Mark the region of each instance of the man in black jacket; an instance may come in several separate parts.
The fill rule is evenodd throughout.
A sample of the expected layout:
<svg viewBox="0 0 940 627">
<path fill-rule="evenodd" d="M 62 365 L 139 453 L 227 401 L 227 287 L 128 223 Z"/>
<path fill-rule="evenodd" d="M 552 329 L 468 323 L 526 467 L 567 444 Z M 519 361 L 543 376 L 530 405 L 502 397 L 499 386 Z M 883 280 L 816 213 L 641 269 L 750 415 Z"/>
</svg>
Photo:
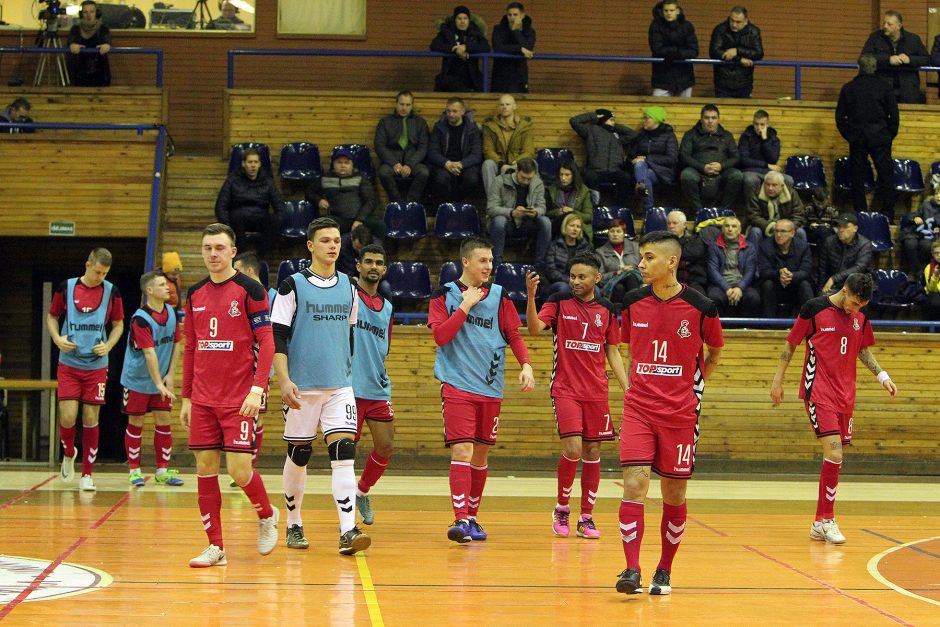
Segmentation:
<svg viewBox="0 0 940 627">
<path fill-rule="evenodd" d="M 699 234 L 687 232 L 687 218 L 681 210 L 673 210 L 667 214 L 667 230 L 680 239 L 681 253 L 677 270 L 677 280 L 702 294 L 706 294 L 707 276 L 707 246 Z"/>
<path fill-rule="evenodd" d="M 467 111 L 464 101 L 458 97 L 450 97 L 447 102 L 445 110 L 440 119 L 433 127 L 430 138 L 427 160 L 431 168 L 431 186 L 436 202 L 460 202 L 481 188 L 482 148 L 481 134 L 471 112 Z"/>
<path fill-rule="evenodd" d="M 698 41 L 693 24 L 686 19 L 676 0 L 667 0 L 656 3 L 653 10 L 653 19 L 649 26 L 648 37 L 651 56 L 665 58 L 664 62 L 652 64 L 652 96 L 691 97 L 695 78 L 693 65 L 686 63 L 673 63 L 682 60 L 696 58 L 699 52 Z"/>
<path fill-rule="evenodd" d="M 574 131 L 583 139 L 586 151 L 586 166 L 583 172 L 584 183 L 591 189 L 600 190 L 601 186 L 612 185 L 616 186 L 617 201 L 620 206 L 626 206 L 626 200 L 635 183 L 631 171 L 627 169 L 624 158 L 624 151 L 637 134 L 632 128 L 617 123 L 614 112 L 608 109 L 599 108 L 593 111 L 580 114 L 570 118 L 569 123 Z"/>
<path fill-rule="evenodd" d="M 812 259 L 808 244 L 795 238 L 797 228 L 793 221 L 786 219 L 778 219 L 773 228 L 773 238 L 764 238 L 758 248 L 758 287 L 761 298 L 762 318 L 778 317 L 778 308 L 780 304 L 786 304 L 799 310 L 805 302 L 812 298 L 814 294 L 812 283 Z"/>
<path fill-rule="evenodd" d="M 356 169 L 353 160 L 355 156 L 351 150 L 342 148 L 334 152 L 332 168 L 320 179 L 312 181 L 305 191 L 305 199 L 315 205 L 323 216 L 328 215 L 338 223 L 341 234 L 345 234 L 364 223 L 376 238 L 381 239 L 385 236 L 385 226 L 381 211 L 376 211 L 376 198 L 372 180 Z"/>
<path fill-rule="evenodd" d="M 18 97 L 8 106 L 0 111 L 0 122 L 7 123 L 33 123 L 33 119 L 28 115 L 31 108 L 31 104 L 25 97 Z M 35 129 L 27 129 L 13 127 L 2 129 L 1 133 L 33 133 Z"/>
<path fill-rule="evenodd" d="M 843 213 L 837 218 L 835 235 L 829 237 L 818 249 L 818 264 L 817 283 L 820 287 L 820 295 L 827 295 L 840 290 L 849 275 L 857 272 L 868 273 L 873 272 L 873 252 L 870 240 L 858 233 L 857 215 L 853 213 Z"/>
<path fill-rule="evenodd" d="M 73 86 L 88 86 L 92 87 L 109 86 L 111 82 L 111 75 L 108 57 L 112 42 L 110 30 L 103 22 L 99 8 L 93 0 L 85 0 L 81 5 L 80 19 L 69 31 L 67 42 L 70 54 L 69 59 L 71 82 Z M 81 53 L 82 48 L 97 48 L 97 54 Z"/>
<path fill-rule="evenodd" d="M 871 33 L 861 52 L 871 54 L 876 58 L 878 68 L 877 75 L 887 81 L 892 87 L 898 103 L 922 103 L 923 99 L 920 91 L 919 68 L 929 62 L 928 52 L 918 34 L 904 30 L 902 16 L 898 11 L 890 10 L 885 12 L 881 30 Z"/>
<path fill-rule="evenodd" d="M 260 153 L 252 147 L 244 151 L 241 169 L 229 175 L 219 192 L 215 207 L 215 212 L 218 222 L 229 225 L 236 234 L 236 245 L 245 252 L 245 232 L 259 232 L 262 237 L 257 249 L 260 257 L 274 244 L 281 221 L 279 213 L 281 200 L 273 180 L 261 167 Z"/>
<path fill-rule="evenodd" d="M 427 166 L 423 164 L 428 149 L 429 133 L 427 122 L 413 112 L 414 98 L 410 91 L 400 91 L 396 97 L 396 109 L 394 113 L 381 119 L 377 125 L 374 137 L 374 146 L 379 159 L 378 177 L 391 202 L 397 202 L 403 200 L 400 186 L 408 189 L 404 201 L 420 201 L 428 179 L 429 173 Z"/>
<path fill-rule="evenodd" d="M 849 145 L 853 205 L 856 212 L 868 210 L 865 188 L 869 154 L 874 162 L 877 173 L 877 192 L 881 202 L 881 212 L 893 219 L 896 192 L 893 180 L 892 142 L 899 130 L 899 111 L 892 87 L 875 75 L 877 61 L 873 55 L 863 54 L 859 59 L 859 74 L 842 87 L 835 112 L 837 129 Z"/>
<path fill-rule="evenodd" d="M 683 135 L 679 151 L 681 172 L 680 177 L 681 188 L 693 212 L 699 212 L 703 207 L 703 197 L 715 196 L 719 207 L 726 209 L 731 209 L 741 190 L 743 174 L 737 167 L 739 159 L 739 152 L 733 136 L 720 125 L 720 111 L 714 104 L 705 104 L 701 110 L 701 120 Z M 717 198 L 719 190 L 722 196 Z"/>
<path fill-rule="evenodd" d="M 472 13 L 466 6 L 459 5 L 453 9 L 453 14 L 438 21 L 439 31 L 429 46 L 431 51 L 440 52 L 449 55 L 442 58 L 440 72 L 435 79 L 434 91 L 447 92 L 482 91 L 484 87 L 478 59 L 473 55 L 491 51 L 485 35 L 485 24 L 479 16 Z"/>
<path fill-rule="evenodd" d="M 753 86 L 753 64 L 764 57 L 760 28 L 749 22 L 747 9 L 739 5 L 732 8 L 729 18 L 715 27 L 711 35 L 710 48 L 710 57 L 728 62 L 714 65 L 715 97 L 750 98 Z"/>
<path fill-rule="evenodd" d="M 506 14 L 494 28 L 492 35 L 492 47 L 494 52 L 521 55 L 522 59 L 494 59 L 492 67 L 492 92 L 501 93 L 528 93 L 528 72 L 527 59 L 533 58 L 536 39 L 536 33 L 532 26 L 531 18 L 525 15 L 524 6 L 518 2 L 512 2 L 507 5 Z"/>
</svg>

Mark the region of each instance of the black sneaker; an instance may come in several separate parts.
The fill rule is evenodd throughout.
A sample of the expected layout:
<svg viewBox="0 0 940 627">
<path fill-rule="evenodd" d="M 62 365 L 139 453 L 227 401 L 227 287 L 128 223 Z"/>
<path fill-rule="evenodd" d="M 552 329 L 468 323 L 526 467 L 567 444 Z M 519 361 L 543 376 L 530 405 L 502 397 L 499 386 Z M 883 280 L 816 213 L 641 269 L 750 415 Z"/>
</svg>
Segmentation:
<svg viewBox="0 0 940 627">
<path fill-rule="evenodd" d="M 670 573 L 664 569 L 657 569 L 653 577 L 651 585 L 649 587 L 649 594 L 654 595 L 669 595 L 671 592 Z"/>
<path fill-rule="evenodd" d="M 354 526 L 352 529 L 341 535 L 339 543 L 339 553 L 345 555 L 352 555 L 358 552 L 363 551 L 371 545 L 371 538 Z"/>
<path fill-rule="evenodd" d="M 303 527 L 299 525 L 291 525 L 286 529 L 287 548 L 292 549 L 306 549 L 309 547 L 309 543 L 305 537 Z"/>
<path fill-rule="evenodd" d="M 628 594 L 638 594 L 643 592 L 640 572 L 636 569 L 626 569 L 620 573 L 616 586 L 616 590 L 621 593 Z"/>
</svg>

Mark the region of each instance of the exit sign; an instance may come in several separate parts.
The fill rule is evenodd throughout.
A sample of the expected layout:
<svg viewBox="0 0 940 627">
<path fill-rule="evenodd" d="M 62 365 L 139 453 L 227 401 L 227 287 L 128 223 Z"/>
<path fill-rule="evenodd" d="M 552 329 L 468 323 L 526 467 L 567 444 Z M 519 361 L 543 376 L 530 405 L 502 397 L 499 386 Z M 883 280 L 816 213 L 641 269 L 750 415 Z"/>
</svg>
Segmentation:
<svg viewBox="0 0 940 627">
<path fill-rule="evenodd" d="M 71 221 L 54 221 L 49 223 L 49 235 L 54 236 L 75 236 L 75 222 Z"/>
</svg>

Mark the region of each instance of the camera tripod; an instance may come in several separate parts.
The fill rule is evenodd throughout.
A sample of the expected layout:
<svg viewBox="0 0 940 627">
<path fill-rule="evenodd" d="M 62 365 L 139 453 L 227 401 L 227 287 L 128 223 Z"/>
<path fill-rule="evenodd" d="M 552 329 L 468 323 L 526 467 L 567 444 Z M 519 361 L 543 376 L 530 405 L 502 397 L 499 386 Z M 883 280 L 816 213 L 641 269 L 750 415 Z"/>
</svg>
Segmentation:
<svg viewBox="0 0 940 627">
<path fill-rule="evenodd" d="M 59 51 L 58 53 L 40 53 L 40 57 L 34 78 L 33 86 L 38 86 L 43 83 L 46 71 L 49 67 L 51 58 L 51 63 L 55 65 L 55 71 L 58 75 L 58 84 L 62 86 L 70 86 L 70 80 L 64 55 Z M 45 28 L 38 33 L 36 42 L 37 47 L 49 49 L 61 49 L 61 45 L 58 33 L 58 17 L 47 18 Z M 55 73 L 51 78 L 55 80 Z"/>
<path fill-rule="evenodd" d="M 191 28 L 196 28 L 202 30 L 206 28 L 207 24 L 213 20 L 211 13 L 206 0 L 197 0 L 191 15 L 190 20 Z"/>
</svg>

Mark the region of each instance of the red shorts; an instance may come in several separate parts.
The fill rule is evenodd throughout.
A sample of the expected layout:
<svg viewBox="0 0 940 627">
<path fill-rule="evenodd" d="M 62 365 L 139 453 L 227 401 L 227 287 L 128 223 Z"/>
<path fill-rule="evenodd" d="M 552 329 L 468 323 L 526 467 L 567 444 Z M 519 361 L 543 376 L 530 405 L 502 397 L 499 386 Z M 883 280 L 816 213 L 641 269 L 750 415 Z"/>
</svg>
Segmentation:
<svg viewBox="0 0 940 627">
<path fill-rule="evenodd" d="M 607 441 L 615 439 L 612 425 L 608 400 L 598 401 L 582 400 L 571 398 L 553 398 L 553 406 L 559 437 L 564 438 L 574 436 L 581 436 L 584 441 Z"/>
<path fill-rule="evenodd" d="M 255 452 L 254 426 L 254 418 L 239 415 L 240 407 L 211 407 L 193 403 L 192 407 L 188 445 L 191 450 L 219 449 L 229 452 L 240 452 L 251 453 Z"/>
<path fill-rule="evenodd" d="M 811 402 L 804 401 L 808 416 L 817 438 L 832 435 L 839 435 L 843 445 L 851 443 L 853 432 L 853 416 L 849 414 L 836 412 L 828 408 L 821 407 Z"/>
<path fill-rule="evenodd" d="M 85 404 L 98 405 L 104 405 L 108 367 L 94 370 L 83 370 L 59 363 L 57 368 L 58 400 L 78 400 Z"/>
<path fill-rule="evenodd" d="M 164 399 L 160 394 L 147 394 L 136 392 L 125 387 L 123 390 L 123 413 L 132 416 L 140 416 L 152 411 L 164 411 L 169 412 L 172 408 L 172 400 L 168 397 Z"/>
<path fill-rule="evenodd" d="M 620 432 L 620 456 L 621 466 L 650 466 L 658 475 L 669 478 L 684 479 L 689 478 L 693 475 L 695 447 L 698 437 L 697 420 L 677 421 L 677 426 L 667 426 L 637 413 L 631 407 L 625 407 Z M 675 420 L 671 415 L 669 420 Z"/>
<path fill-rule="evenodd" d="M 489 445 L 495 444 L 499 425 L 499 415 L 502 399 L 485 397 L 451 389 L 459 396 L 443 396 L 443 416 L 445 436 L 445 444 L 449 446 L 456 443 L 473 442 Z"/>
<path fill-rule="evenodd" d="M 390 401 L 384 400 L 378 400 L 355 398 L 357 414 L 357 425 L 356 442 L 360 438 L 364 421 L 366 419 L 382 422 L 392 422 L 394 415 L 393 409 Z"/>
</svg>

